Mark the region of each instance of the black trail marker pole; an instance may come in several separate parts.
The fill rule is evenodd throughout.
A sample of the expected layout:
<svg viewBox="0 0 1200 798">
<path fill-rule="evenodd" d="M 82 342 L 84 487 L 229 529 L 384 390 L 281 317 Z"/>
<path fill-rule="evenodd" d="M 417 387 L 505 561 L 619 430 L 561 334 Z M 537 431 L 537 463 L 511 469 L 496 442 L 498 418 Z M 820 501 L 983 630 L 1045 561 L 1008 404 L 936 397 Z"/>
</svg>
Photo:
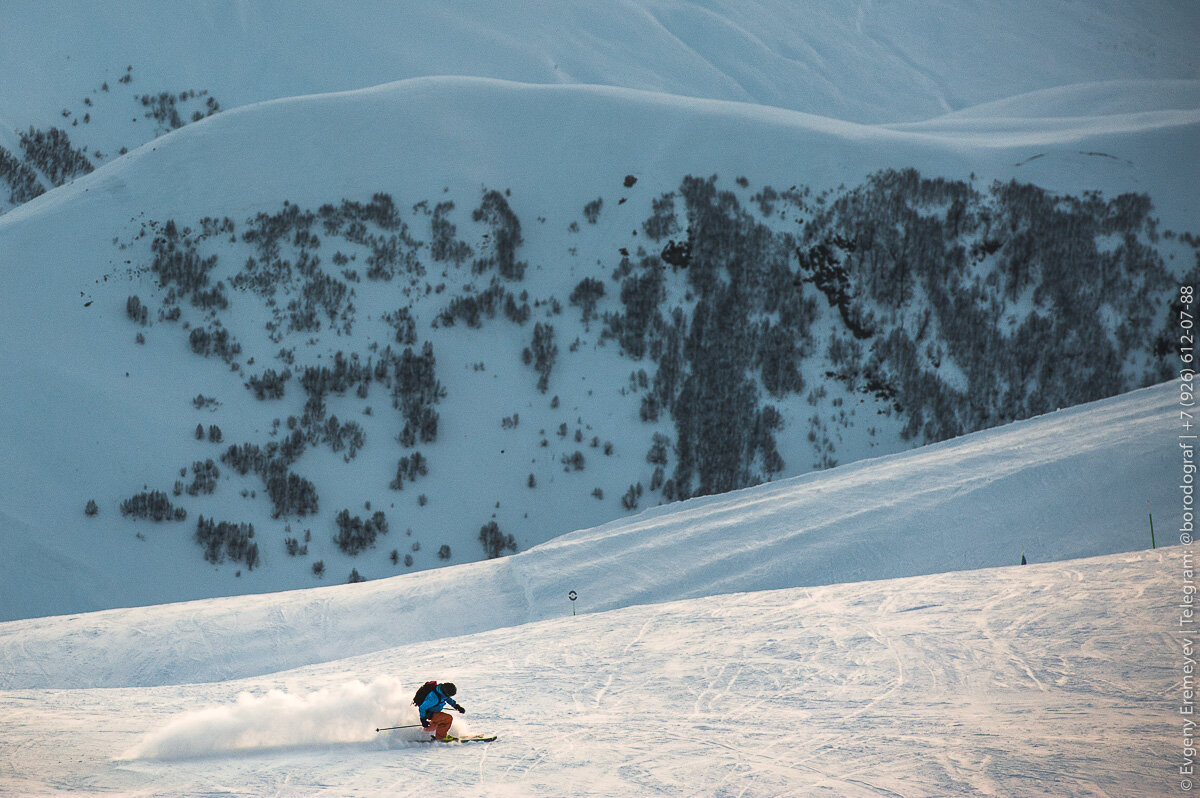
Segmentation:
<svg viewBox="0 0 1200 798">
<path fill-rule="evenodd" d="M 574 602 L 578 599 L 578 595 L 575 590 L 571 590 L 568 594 L 568 598 L 572 603 L 572 614 L 573 618 L 576 614 Z"/>
<path fill-rule="evenodd" d="M 1151 539 L 1152 545 L 1152 549 L 1156 549 L 1155 538 L 1154 534 L 1153 525 L 1152 513 L 1150 509 L 1150 505 L 1148 501 L 1147 502 L 1148 514 L 1149 518 Z"/>
</svg>

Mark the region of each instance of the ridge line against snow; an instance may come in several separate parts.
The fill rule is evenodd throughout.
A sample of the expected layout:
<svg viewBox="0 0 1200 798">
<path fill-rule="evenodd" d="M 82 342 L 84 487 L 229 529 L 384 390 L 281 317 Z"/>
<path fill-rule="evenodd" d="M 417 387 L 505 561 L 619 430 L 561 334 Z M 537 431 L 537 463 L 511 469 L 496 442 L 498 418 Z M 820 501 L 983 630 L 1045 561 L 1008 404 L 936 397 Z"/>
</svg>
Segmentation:
<svg viewBox="0 0 1200 798">
<path fill-rule="evenodd" d="M 567 99 L 594 97 L 666 111 L 686 112 L 713 119 L 738 119 L 767 126 L 833 136 L 851 142 L 888 142 L 995 148 L 1046 146 L 1106 135 L 1126 134 L 1200 124 L 1200 109 L 1066 117 L 963 117 L 970 108 L 912 123 L 862 123 L 746 101 L 704 98 L 601 84 L 538 84 L 486 77 L 443 75 L 408 78 L 362 88 L 269 99 L 231 108 L 171 131 L 99 166 L 93 171 L 58 186 L 0 216 L 0 231 L 55 208 L 61 203 L 114 180 L 121 185 L 120 173 L 131 163 L 178 142 L 202 138 L 244 116 L 308 105 L 316 106 L 375 98 L 402 99 L 404 95 L 425 91 L 474 90 L 555 96 Z M 1003 125 L 1019 121 L 1015 133 Z M 1000 99 L 984 105 L 994 105 L 1009 101 Z"/>
</svg>

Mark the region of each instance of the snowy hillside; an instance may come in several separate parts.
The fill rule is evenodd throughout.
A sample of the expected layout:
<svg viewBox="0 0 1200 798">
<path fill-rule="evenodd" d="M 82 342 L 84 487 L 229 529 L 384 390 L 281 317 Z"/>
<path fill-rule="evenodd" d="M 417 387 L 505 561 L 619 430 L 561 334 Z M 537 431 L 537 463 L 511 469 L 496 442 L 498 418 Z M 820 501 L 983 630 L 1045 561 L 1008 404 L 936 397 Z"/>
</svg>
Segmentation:
<svg viewBox="0 0 1200 798">
<path fill-rule="evenodd" d="M 1161 382 L 1173 375 L 1178 287 L 1196 275 L 1200 184 L 1194 145 L 1200 128 L 1200 71 L 1192 48 L 1200 22 L 1192 4 L 1161 3 L 1154 14 L 1097 1 L 999 11 L 989 4 L 910 4 L 761 4 L 617 3 L 608 8 L 366 4 L 334 13 L 321 3 L 290 5 L 287 20 L 259 5 L 125 3 L 66 15 L 45 4 L 10 4 L 1 27 L 0 174 L 13 192 L 0 220 L 0 408 L 0 539 L 11 556 L 0 565 L 0 619 L 14 619 L 391 577 L 516 552 L 655 507 L 858 462 Z M 977 560 L 946 558 L 941 566 L 806 572 L 806 584 L 1012 561 L 991 550 Z M 1103 537 L 1104 545 L 1046 550 L 1055 557 L 1135 547 Z M 1005 57 L 977 58 L 975 42 L 986 42 Z"/>
<path fill-rule="evenodd" d="M 1082 560 L 875 582 L 735 594 L 558 619 L 428 643 L 402 642 L 379 652 L 242 680 L 115 689 L 28 689 L 0 691 L 6 759 L 0 786 L 8 794 L 419 795 L 435 789 L 454 795 L 897 795 L 1158 796 L 1179 788 L 1174 765 L 1184 754 L 1167 706 L 1179 692 L 1179 648 L 1167 629 L 1164 607 L 1180 600 L 1185 551 L 1176 548 Z M 455 720 L 459 733 L 498 733 L 495 743 L 430 747 L 411 729 L 377 733 L 376 727 L 415 723 L 410 693 L 427 676 L 456 681 L 467 714 Z M 92 629 L 106 635 L 126 619 L 101 613 L 87 618 Z M 131 653 L 172 643 L 152 633 L 131 638 Z M 208 658 L 228 653 L 217 636 Z M 78 670 L 106 664 L 80 657 Z M 0 625 L 10 638 L 20 624 Z M 288 633 L 272 625 L 259 633 Z"/>
<path fill-rule="evenodd" d="M 197 111 L 206 116 L 210 96 L 222 110 L 271 99 L 361 88 L 407 78 L 446 75 L 488 77 L 528 83 L 609 85 L 692 97 L 747 102 L 865 123 L 915 121 L 1028 92 L 1095 81 L 1200 78 L 1194 43 L 1200 21 L 1192 4 L 1161 0 L 1133 5 L 1095 0 L 1085 3 L 1012 2 L 1002 11 L 987 3 L 886 3 L 841 1 L 820 3 L 647 0 L 585 4 L 494 2 L 400 4 L 363 2 L 333 8 L 314 0 L 289 3 L 286 16 L 274 6 L 211 0 L 165 6 L 152 0 L 122 0 L 98 6 L 19 0 L 5 4 L 5 27 L 0 33 L 0 69 L 8 78 L 0 103 L 0 120 L 13 132 L 56 125 L 106 163 L 123 147 L 133 149 L 171 127 L 171 109 L 186 123 Z"/>
<path fill-rule="evenodd" d="M 1186 604 L 1194 561 L 1190 548 L 1147 549 L 1146 501 L 1153 507 L 1162 545 L 1179 526 L 1176 386 L 1161 386 L 913 451 L 716 497 L 700 498 L 564 537 L 515 556 L 361 584 L 1 623 L 0 628 L 0 744 L 7 753 L 0 789 L 7 794 L 418 795 L 437 788 L 455 795 L 1119 795 L 1154 796 L 1177 788 L 1172 702 L 1184 699 L 1175 605 Z M 457 733 L 495 733 L 495 743 L 431 747 L 413 730 L 375 731 L 416 722 L 410 694 L 427 677 L 457 682 L 467 715 L 455 717 Z M 1088 559 L 1066 559 L 1103 551 L 1125 551 Z M 566 592 L 578 592 L 574 616 Z"/>
<path fill-rule="evenodd" d="M 1020 562 L 1023 553 L 1034 563 L 1141 549 L 1151 544 L 1146 509 L 1152 508 L 1161 541 L 1169 541 L 1181 523 L 1176 388 L 1166 385 L 920 449 L 715 497 L 700 498 L 646 512 L 634 518 L 567 535 L 514 556 L 354 585 L 15 622 L 0 626 L 0 688 L 126 687 L 239 679 L 385 649 L 560 617 L 569 611 L 568 592 L 578 593 L 577 608 L 585 613 L 706 596 L 994 567 Z M 33 582 L 15 585 L 18 590 L 36 590 Z"/>
</svg>

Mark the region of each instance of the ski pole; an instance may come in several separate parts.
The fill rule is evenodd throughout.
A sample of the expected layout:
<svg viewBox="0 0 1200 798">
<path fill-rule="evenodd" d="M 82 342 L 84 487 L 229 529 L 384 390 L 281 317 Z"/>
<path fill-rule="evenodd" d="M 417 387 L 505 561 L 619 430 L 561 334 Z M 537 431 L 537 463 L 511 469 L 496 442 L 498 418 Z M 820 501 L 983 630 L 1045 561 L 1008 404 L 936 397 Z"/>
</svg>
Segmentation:
<svg viewBox="0 0 1200 798">
<path fill-rule="evenodd" d="M 412 724 L 410 725 L 405 725 L 389 727 L 380 728 L 376 728 L 376 732 L 399 729 L 420 727 L 422 724 Z"/>
</svg>

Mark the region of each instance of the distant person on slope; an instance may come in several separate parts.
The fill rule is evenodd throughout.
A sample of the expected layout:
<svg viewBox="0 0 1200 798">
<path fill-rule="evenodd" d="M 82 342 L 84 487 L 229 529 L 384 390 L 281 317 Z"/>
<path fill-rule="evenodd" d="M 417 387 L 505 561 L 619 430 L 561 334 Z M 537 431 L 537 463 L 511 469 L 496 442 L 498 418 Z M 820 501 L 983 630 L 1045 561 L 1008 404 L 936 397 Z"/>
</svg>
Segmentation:
<svg viewBox="0 0 1200 798">
<path fill-rule="evenodd" d="M 452 683 L 427 682 L 418 692 L 414 700 L 419 708 L 421 724 L 423 728 L 432 730 L 434 738 L 438 740 L 445 740 L 453 721 L 452 716 L 440 710 L 448 703 L 461 714 L 467 711 L 452 698 L 457 692 L 456 686 Z"/>
</svg>

